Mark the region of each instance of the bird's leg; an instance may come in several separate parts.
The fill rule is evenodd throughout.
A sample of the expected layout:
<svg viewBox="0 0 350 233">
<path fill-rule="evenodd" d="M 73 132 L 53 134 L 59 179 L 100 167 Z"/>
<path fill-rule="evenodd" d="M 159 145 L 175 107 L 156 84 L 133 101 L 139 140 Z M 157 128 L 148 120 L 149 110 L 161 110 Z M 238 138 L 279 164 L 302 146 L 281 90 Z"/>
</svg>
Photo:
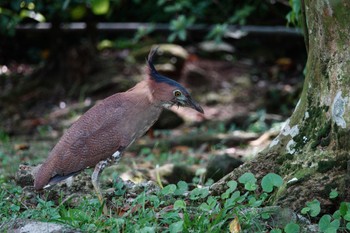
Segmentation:
<svg viewBox="0 0 350 233">
<path fill-rule="evenodd" d="M 101 173 L 106 166 L 107 165 L 107 161 L 105 159 L 104 161 L 100 161 L 95 167 L 94 171 L 91 177 L 92 181 L 92 183 L 97 194 L 99 201 L 103 207 L 103 211 L 104 215 L 108 215 L 108 211 L 106 206 L 106 202 L 104 205 L 103 200 L 103 198 L 102 193 L 100 187 L 99 181 L 99 177 Z"/>
<path fill-rule="evenodd" d="M 101 204 L 101 205 L 105 204 L 102 202 L 104 201 L 100 187 L 99 181 L 99 177 L 104 168 L 109 164 L 113 162 L 116 163 L 118 163 L 121 158 L 122 154 L 122 151 L 123 147 L 120 147 L 120 150 L 118 150 L 112 155 L 110 159 L 100 161 L 95 167 L 94 171 L 91 177 L 92 183 L 97 194 L 99 201 Z M 106 205 L 106 203 L 103 207 L 103 213 L 106 215 L 108 215 L 108 211 Z"/>
<path fill-rule="evenodd" d="M 116 151 L 112 156 L 113 163 L 117 164 L 120 160 L 122 155 L 122 152 L 121 152 L 123 148 L 124 147 L 120 147 L 119 150 Z"/>
</svg>

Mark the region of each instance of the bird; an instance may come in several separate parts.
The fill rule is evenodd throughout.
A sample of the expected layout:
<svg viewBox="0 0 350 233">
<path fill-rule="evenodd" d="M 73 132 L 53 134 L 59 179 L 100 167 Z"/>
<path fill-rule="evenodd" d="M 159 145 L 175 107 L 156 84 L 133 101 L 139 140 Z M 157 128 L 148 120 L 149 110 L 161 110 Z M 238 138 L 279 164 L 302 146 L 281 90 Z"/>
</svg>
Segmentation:
<svg viewBox="0 0 350 233">
<path fill-rule="evenodd" d="M 68 178 L 76 175 L 87 168 L 94 168 L 91 178 L 92 183 L 100 203 L 104 204 L 99 182 L 99 177 L 104 168 L 114 163 L 118 163 L 121 158 L 124 151 L 138 138 L 144 135 L 148 130 L 156 121 L 164 108 L 169 108 L 175 105 L 182 107 L 189 107 L 200 113 L 204 114 L 202 107 L 194 100 L 186 89 L 179 83 L 159 73 L 154 66 L 153 61 L 159 47 L 151 49 L 147 59 L 146 57 L 147 73 L 144 79 L 128 90 L 124 92 L 120 92 L 106 98 L 95 105 L 86 112 L 75 122 L 71 126 L 63 135 L 58 142 L 50 152 L 47 158 L 37 171 L 34 178 L 34 186 L 35 190 L 42 190 L 50 187 Z"/>
</svg>

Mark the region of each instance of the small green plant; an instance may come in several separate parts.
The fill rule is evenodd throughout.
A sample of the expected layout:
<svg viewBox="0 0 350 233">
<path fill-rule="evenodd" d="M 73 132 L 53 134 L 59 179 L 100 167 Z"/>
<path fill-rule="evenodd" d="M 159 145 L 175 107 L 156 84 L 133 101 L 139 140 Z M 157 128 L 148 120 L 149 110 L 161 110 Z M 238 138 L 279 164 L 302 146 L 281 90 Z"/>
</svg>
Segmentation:
<svg viewBox="0 0 350 233">
<path fill-rule="evenodd" d="M 350 202 L 341 202 L 339 209 L 334 212 L 333 215 L 325 214 L 321 216 L 318 222 L 319 232 L 324 233 L 335 233 L 340 231 L 343 232 L 348 232 L 350 229 Z M 306 207 L 301 210 L 301 214 L 308 214 L 312 217 L 318 216 L 321 211 L 320 203 L 317 199 L 306 203 Z M 338 196 L 337 190 L 332 190 L 330 194 L 330 198 L 334 198 Z"/>
<path fill-rule="evenodd" d="M 213 27 L 210 31 L 207 36 L 207 40 L 208 39 L 214 40 L 217 44 L 218 43 L 222 42 L 222 39 L 227 31 L 228 26 L 229 25 L 225 23 L 223 24 L 218 24 Z"/>
<path fill-rule="evenodd" d="M 4 131 L 0 129 L 0 142 L 4 143 L 8 143 L 10 140 L 10 138 L 8 134 Z"/>
<path fill-rule="evenodd" d="M 289 5 L 291 6 L 291 10 L 286 16 L 286 17 L 288 24 L 290 24 L 300 26 L 301 10 L 301 4 L 302 4 L 301 0 L 289 0 Z"/>
<path fill-rule="evenodd" d="M 331 233 L 336 233 L 340 226 L 340 220 L 338 219 L 334 219 L 332 222 L 332 217 L 329 215 L 323 215 L 319 221 L 319 224 L 318 224 L 320 232 Z"/>
<path fill-rule="evenodd" d="M 80 230 L 90 232 L 103 232 L 107 231 L 126 232 L 227 232 L 232 225 L 238 225 L 242 232 L 255 232 L 292 233 L 305 232 L 303 226 L 295 222 L 290 222 L 284 226 L 272 226 L 269 222 L 273 213 L 263 206 L 268 204 L 270 193 L 283 186 L 283 180 L 279 175 L 272 173 L 266 174 L 259 183 L 253 173 L 246 173 L 239 177 L 238 181 L 232 180 L 228 182 L 226 191 L 218 196 L 211 194 L 208 187 L 196 187 L 190 191 L 190 185 L 183 181 L 179 181 L 176 185 L 170 184 L 150 195 L 146 190 L 132 199 L 125 199 L 125 188 L 116 182 L 116 194 L 109 206 L 120 209 L 124 211 L 111 211 L 112 216 L 102 216 L 102 207 L 97 199 L 85 198 L 80 199 L 80 204 L 68 200 L 57 206 L 54 202 L 38 198 L 36 207 L 24 205 L 21 189 L 13 184 L 6 182 L 4 177 L 0 175 L 0 185 L 5 188 L 0 191 L 0 221 L 6 221 L 16 218 L 30 218 L 44 221 L 48 220 L 69 225 Z M 341 202 L 339 209 L 332 214 L 326 214 L 321 216 L 318 222 L 319 232 L 325 233 L 340 232 L 348 232 L 350 228 L 350 202 Z M 317 217 L 320 212 L 320 201 L 314 200 L 307 203 L 302 212 L 312 218 Z"/>
<path fill-rule="evenodd" d="M 339 194 L 338 193 L 337 189 L 332 189 L 329 196 L 330 199 L 334 199 L 338 197 Z"/>
<path fill-rule="evenodd" d="M 173 32 L 169 35 L 168 40 L 170 42 L 176 41 L 174 40 L 178 37 L 181 41 L 185 41 L 187 37 L 187 28 L 194 24 L 195 18 L 193 17 L 186 17 L 185 15 L 181 15 L 176 19 L 172 20 L 170 23 L 170 28 Z"/>
<path fill-rule="evenodd" d="M 132 41 L 134 42 L 132 43 L 136 43 L 138 42 L 154 31 L 154 25 L 150 25 L 149 27 L 142 27 L 138 28 L 137 32 L 136 32 Z"/>
<path fill-rule="evenodd" d="M 265 121 L 266 115 L 266 111 L 267 110 L 263 109 L 258 111 L 257 112 L 249 117 L 250 118 L 249 120 L 251 123 L 248 128 L 248 130 L 254 132 L 259 133 L 266 132 L 268 129 L 269 128 Z"/>
<path fill-rule="evenodd" d="M 284 227 L 284 231 L 287 233 L 299 233 L 300 231 L 300 226 L 298 224 L 294 223 L 289 223 Z"/>
<path fill-rule="evenodd" d="M 52 131 L 52 127 L 48 125 L 41 125 L 37 127 L 37 130 L 40 136 L 43 137 L 47 137 L 48 134 Z"/>
<path fill-rule="evenodd" d="M 319 214 L 321 210 L 320 203 L 319 201 L 315 199 L 315 200 L 306 203 L 307 206 L 302 209 L 301 212 L 303 214 L 310 214 L 311 217 L 315 217 Z"/>
</svg>

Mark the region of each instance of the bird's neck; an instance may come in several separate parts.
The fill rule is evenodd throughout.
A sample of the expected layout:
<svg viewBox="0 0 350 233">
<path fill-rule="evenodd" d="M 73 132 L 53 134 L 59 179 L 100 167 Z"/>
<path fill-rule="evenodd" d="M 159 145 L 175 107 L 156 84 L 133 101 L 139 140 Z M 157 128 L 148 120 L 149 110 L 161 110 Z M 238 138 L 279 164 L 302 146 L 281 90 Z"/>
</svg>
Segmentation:
<svg viewBox="0 0 350 233">
<path fill-rule="evenodd" d="M 166 100 L 168 99 L 168 95 L 169 89 L 167 84 L 162 82 L 156 82 L 150 78 L 146 80 L 150 95 L 151 95 L 151 100 L 153 105 L 155 105 L 159 107 L 163 107 L 168 108 L 172 105 Z"/>
<path fill-rule="evenodd" d="M 144 80 L 138 83 L 132 88 L 127 91 L 128 92 L 132 92 L 132 95 L 136 98 L 140 98 L 144 101 L 151 103 L 155 102 L 154 101 L 154 98 L 150 87 L 147 81 L 148 80 Z"/>
<path fill-rule="evenodd" d="M 145 80 L 140 82 L 132 88 L 125 93 L 131 98 L 127 100 L 132 102 L 132 108 L 128 109 L 128 120 L 125 127 L 129 129 L 134 129 L 130 131 L 137 132 L 131 137 L 134 139 L 142 136 L 155 122 L 158 118 L 163 109 L 163 107 L 156 102 L 153 93 L 148 84 L 147 80 Z"/>
</svg>

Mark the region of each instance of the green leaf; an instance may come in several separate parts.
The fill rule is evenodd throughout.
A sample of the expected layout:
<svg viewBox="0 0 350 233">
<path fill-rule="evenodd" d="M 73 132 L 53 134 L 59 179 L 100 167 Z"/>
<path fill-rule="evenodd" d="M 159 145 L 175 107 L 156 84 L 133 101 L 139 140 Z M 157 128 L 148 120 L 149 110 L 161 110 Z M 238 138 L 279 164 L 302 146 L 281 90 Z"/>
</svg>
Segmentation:
<svg viewBox="0 0 350 233">
<path fill-rule="evenodd" d="M 142 233 L 154 233 L 156 229 L 154 228 L 156 227 L 151 227 L 147 226 L 145 227 L 140 229 L 139 232 Z"/>
<path fill-rule="evenodd" d="M 240 196 L 240 191 L 234 191 L 236 192 L 232 193 L 231 198 L 235 200 L 239 198 Z"/>
<path fill-rule="evenodd" d="M 262 219 L 266 220 L 270 218 L 270 214 L 268 213 L 262 213 L 261 215 Z"/>
<path fill-rule="evenodd" d="M 340 225 L 340 220 L 336 219 L 337 220 L 333 220 L 330 224 L 331 228 L 335 228 L 336 230 L 339 229 Z"/>
<path fill-rule="evenodd" d="M 185 201 L 181 200 L 176 200 L 174 204 L 174 208 L 175 210 L 180 209 L 186 209 L 186 205 Z"/>
<path fill-rule="evenodd" d="M 190 199 L 192 200 L 196 200 L 200 198 L 204 198 L 208 196 L 209 194 L 209 190 L 206 188 L 197 188 L 193 189 L 190 193 Z"/>
<path fill-rule="evenodd" d="M 319 230 L 322 232 L 325 232 L 328 227 L 330 226 L 331 216 L 329 215 L 323 215 L 319 221 L 318 226 L 319 226 Z"/>
<path fill-rule="evenodd" d="M 346 202 L 341 202 L 339 209 L 340 212 L 342 216 L 345 216 L 348 212 L 350 209 L 350 203 Z"/>
<path fill-rule="evenodd" d="M 66 10 L 70 3 L 70 0 L 65 0 L 62 6 L 62 10 Z"/>
<path fill-rule="evenodd" d="M 337 233 L 337 229 L 338 230 L 340 225 L 340 221 L 337 219 L 331 222 L 332 217 L 330 215 L 326 214 L 327 215 L 323 215 L 318 223 L 318 226 L 321 232 L 330 233 Z"/>
<path fill-rule="evenodd" d="M 151 203 L 155 208 L 159 207 L 159 206 L 161 203 L 160 198 L 159 200 L 158 196 L 154 195 L 150 195 L 148 198 Z"/>
<path fill-rule="evenodd" d="M 337 189 L 332 189 L 329 195 L 330 198 L 333 199 L 337 197 L 338 197 L 339 193 L 338 195 Z"/>
<path fill-rule="evenodd" d="M 350 212 L 348 212 L 343 218 L 347 221 L 349 221 L 350 223 Z"/>
<path fill-rule="evenodd" d="M 10 209 L 10 210 L 14 212 L 18 212 L 20 210 L 20 206 L 13 204 L 11 204 Z"/>
<path fill-rule="evenodd" d="M 316 200 L 310 201 L 312 202 L 307 202 L 307 204 L 306 204 L 308 208 L 309 209 L 304 208 L 302 209 L 302 213 L 304 214 L 308 212 L 310 213 L 310 216 L 314 217 L 318 215 L 319 214 L 321 210 L 320 203 L 319 201 L 315 199 Z"/>
<path fill-rule="evenodd" d="M 262 200 L 258 200 L 254 197 L 250 197 L 248 203 L 251 207 L 257 207 L 261 205 L 262 204 Z"/>
<path fill-rule="evenodd" d="M 300 17 L 301 11 L 301 1 L 299 0 L 289 0 L 289 3 L 292 9 L 287 15 L 286 17 L 288 21 L 288 23 L 293 23 L 291 24 L 297 25 Z"/>
<path fill-rule="evenodd" d="M 340 211 L 338 210 L 334 212 L 332 216 L 334 219 L 340 219 L 341 217 Z"/>
<path fill-rule="evenodd" d="M 77 5 L 79 6 L 72 7 L 70 10 L 70 16 L 71 16 L 73 20 L 81 20 L 86 14 L 86 7 L 85 7 L 82 5 Z"/>
<path fill-rule="evenodd" d="M 19 16 L 22 18 L 27 18 L 25 17 L 33 19 L 39 22 L 45 22 L 46 19 L 45 19 L 44 15 L 43 15 L 40 13 L 29 10 L 21 10 Z"/>
<path fill-rule="evenodd" d="M 222 39 L 227 31 L 228 24 L 218 24 L 214 26 L 207 35 L 206 38 L 209 39 L 214 39 L 215 42 L 218 43 L 222 41 Z"/>
<path fill-rule="evenodd" d="M 261 183 L 261 185 L 264 191 L 268 193 L 272 192 L 273 191 L 273 187 L 281 187 L 283 183 L 283 181 L 282 177 L 274 173 L 269 173 L 263 177 Z"/>
<path fill-rule="evenodd" d="M 211 196 L 209 196 L 207 200 L 208 205 L 212 207 L 213 209 L 217 203 L 217 202 L 216 198 L 215 198 Z"/>
<path fill-rule="evenodd" d="M 272 233 L 281 233 L 283 232 L 279 229 L 273 229 L 269 232 Z"/>
<path fill-rule="evenodd" d="M 168 185 L 161 190 L 161 192 L 164 196 L 165 195 L 173 194 L 176 189 L 176 185 L 175 184 L 172 184 Z"/>
<path fill-rule="evenodd" d="M 256 181 L 256 180 L 255 176 L 251 173 L 245 173 L 239 177 L 238 181 L 243 184 L 245 184 L 249 182 L 251 183 L 255 183 Z"/>
<path fill-rule="evenodd" d="M 307 214 L 310 210 L 310 208 L 308 207 L 304 207 L 301 211 L 302 214 Z"/>
<path fill-rule="evenodd" d="M 174 193 L 176 195 L 184 195 L 186 191 L 187 193 L 188 189 L 188 184 L 184 181 L 180 181 L 177 183 L 177 187 Z"/>
<path fill-rule="evenodd" d="M 221 196 L 221 199 L 227 199 L 230 195 L 230 194 L 229 190 L 226 190 L 225 193 L 224 192 Z"/>
<path fill-rule="evenodd" d="M 228 182 L 227 185 L 229 188 L 221 195 L 221 199 L 227 199 L 230 195 L 237 187 L 237 182 L 233 180 L 232 180 Z"/>
<path fill-rule="evenodd" d="M 233 180 L 232 180 L 228 182 L 227 185 L 228 186 L 230 191 L 233 192 L 237 187 L 237 182 Z"/>
<path fill-rule="evenodd" d="M 243 175 L 239 177 L 238 181 L 243 184 L 244 184 L 245 189 L 249 191 L 253 191 L 256 190 L 257 186 L 256 184 L 255 184 L 257 180 L 253 174 L 251 173 L 244 173 Z"/>
<path fill-rule="evenodd" d="M 347 223 L 346 225 L 346 229 L 350 230 L 350 223 Z"/>
<path fill-rule="evenodd" d="M 300 231 L 300 226 L 298 224 L 294 223 L 289 223 L 285 226 L 284 231 L 287 233 L 299 233 Z"/>
<path fill-rule="evenodd" d="M 243 195 L 240 195 L 237 199 L 236 197 L 236 201 L 239 203 L 243 203 L 242 202 L 246 201 L 246 199 L 249 194 L 249 192 L 247 192 Z"/>
<path fill-rule="evenodd" d="M 251 191 L 253 191 L 257 189 L 257 185 L 256 184 L 251 182 L 249 182 L 245 183 L 245 186 L 244 186 L 246 190 Z"/>
<path fill-rule="evenodd" d="M 169 227 L 169 229 L 170 233 L 175 233 L 182 232 L 183 230 L 183 225 L 184 221 L 182 220 L 179 221 L 174 223 L 172 223 Z"/>
<path fill-rule="evenodd" d="M 175 41 L 176 37 L 177 34 L 174 32 L 172 33 L 168 36 L 168 42 L 172 42 Z"/>
<path fill-rule="evenodd" d="M 202 203 L 199 207 L 200 209 L 207 212 L 211 211 L 211 207 L 206 203 Z"/>
<path fill-rule="evenodd" d="M 107 13 L 109 9 L 110 3 L 110 1 L 108 0 L 91 0 L 91 4 L 92 12 L 96 15 L 103 15 Z"/>
<path fill-rule="evenodd" d="M 179 31 L 178 32 L 178 36 L 180 40 L 185 41 L 186 39 L 186 33 L 187 35 L 186 30 L 181 30 Z"/>
</svg>

